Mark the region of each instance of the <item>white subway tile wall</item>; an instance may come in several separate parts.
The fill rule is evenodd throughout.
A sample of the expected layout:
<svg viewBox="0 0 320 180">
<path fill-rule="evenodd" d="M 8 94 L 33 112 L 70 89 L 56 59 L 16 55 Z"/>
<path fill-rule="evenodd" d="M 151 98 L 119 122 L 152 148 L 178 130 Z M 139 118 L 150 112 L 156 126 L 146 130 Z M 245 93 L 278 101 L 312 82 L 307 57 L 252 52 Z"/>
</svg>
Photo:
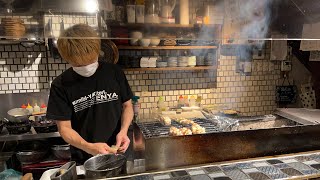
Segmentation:
<svg viewBox="0 0 320 180">
<path fill-rule="evenodd" d="M 278 62 L 267 61 L 268 53 L 265 60 L 254 60 L 252 76 L 247 76 L 236 73 L 235 69 L 236 65 L 236 56 L 219 56 L 218 70 L 184 71 L 140 71 L 135 72 L 129 71 L 125 72 L 130 85 L 135 94 L 141 97 L 141 109 L 142 113 L 149 113 L 151 109 L 156 107 L 159 96 L 165 96 L 166 106 L 176 106 L 179 95 L 200 95 L 203 97 L 202 104 L 215 104 L 224 106 L 235 109 L 241 112 L 245 115 L 259 115 L 271 113 L 276 108 L 274 92 L 280 78 L 280 66 Z M 0 45 L 1 54 L 0 59 L 0 94 L 32 92 L 37 92 L 49 89 L 49 85 L 55 77 L 62 73 L 65 69 L 71 67 L 62 60 L 49 57 L 47 62 L 45 46 L 35 46 L 31 48 L 26 48 L 20 45 Z M 11 53 L 11 57 L 6 55 Z"/>
<path fill-rule="evenodd" d="M 165 96 L 167 106 L 176 106 L 179 95 L 200 95 L 203 97 L 202 104 L 213 104 L 222 105 L 242 112 L 243 115 L 257 115 L 270 114 L 276 108 L 274 92 L 280 76 L 280 66 L 278 62 L 270 62 L 268 53 L 263 60 L 255 60 L 253 64 L 253 71 L 251 76 L 247 76 L 236 73 L 236 57 L 232 56 L 219 56 L 218 70 L 186 71 L 157 71 L 125 72 L 130 85 L 135 94 L 141 97 L 141 113 L 150 113 L 151 109 L 156 107 L 159 96 Z M 60 59 L 47 58 L 46 46 L 35 46 L 31 48 L 26 48 L 19 45 L 0 45 L 0 94 L 35 92 L 48 90 L 52 80 L 70 66 Z M 90 25 L 96 26 L 96 20 L 94 16 L 90 17 L 69 15 L 63 15 L 64 27 L 67 28 L 73 24 L 86 22 Z M 192 0 L 190 3 L 190 18 L 191 22 L 195 18 L 196 10 L 213 1 L 207 0 Z M 44 23 L 46 26 L 51 17 L 53 21 L 53 32 L 55 36 L 59 36 L 61 17 L 60 15 L 45 15 Z M 134 52 L 124 51 L 120 55 L 150 55 L 150 51 Z M 31 21 L 32 17 L 20 17 L 31 24 L 40 23 Z M 166 51 L 159 51 L 158 55 L 167 55 Z"/>
<path fill-rule="evenodd" d="M 26 48 L 20 45 L 0 45 L 0 71 L 1 69 L 0 78 L 0 82 L 1 86 L 0 90 L 0 94 L 18 93 L 27 92 L 38 92 L 42 90 L 48 90 L 49 86 L 47 78 L 47 69 L 46 50 L 45 46 L 40 46 L 38 45 L 31 48 Z"/>
<path fill-rule="evenodd" d="M 157 107 L 157 103 L 159 96 L 165 96 L 166 106 L 172 107 L 177 105 L 178 97 L 181 95 L 201 95 L 203 99 L 201 103 L 204 105 L 214 104 L 220 106 L 231 108 L 239 111 L 244 115 L 258 115 L 271 114 L 276 107 L 275 98 L 275 88 L 280 77 L 280 67 L 278 62 L 271 62 L 268 60 L 256 60 L 252 63 L 254 67 L 261 63 L 262 63 L 269 67 L 263 70 L 265 71 L 257 71 L 253 70 L 251 76 L 246 76 L 235 72 L 236 57 L 232 56 L 220 56 L 219 60 L 220 64 L 216 74 L 212 74 L 211 80 L 216 79 L 217 81 L 206 82 L 204 78 L 199 78 L 198 76 L 209 73 L 205 71 L 195 72 L 188 71 L 162 72 L 126 72 L 129 83 L 136 96 L 140 96 L 141 108 L 142 113 L 150 113 L 152 109 Z M 150 76 L 158 78 L 153 84 L 153 80 Z M 175 75 L 178 78 L 170 78 Z M 209 87 L 210 85 L 215 87 Z"/>
</svg>

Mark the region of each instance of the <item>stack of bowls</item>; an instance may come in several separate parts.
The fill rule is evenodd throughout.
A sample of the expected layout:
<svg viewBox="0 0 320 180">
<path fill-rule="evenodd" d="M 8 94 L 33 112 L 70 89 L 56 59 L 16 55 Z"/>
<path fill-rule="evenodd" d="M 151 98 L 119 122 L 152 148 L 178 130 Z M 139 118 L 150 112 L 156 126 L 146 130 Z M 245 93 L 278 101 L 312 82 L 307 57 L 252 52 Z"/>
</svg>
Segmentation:
<svg viewBox="0 0 320 180">
<path fill-rule="evenodd" d="M 137 46 L 139 41 L 139 38 L 140 40 L 143 36 L 142 32 L 138 31 L 134 31 L 130 33 L 130 38 L 131 38 L 130 40 L 130 44 L 133 46 Z"/>
<path fill-rule="evenodd" d="M 168 57 L 168 66 L 171 67 L 177 67 L 178 65 L 178 58 L 176 57 Z"/>
<path fill-rule="evenodd" d="M 163 61 L 157 61 L 157 67 L 159 68 L 163 68 L 168 66 L 168 63 Z"/>
<path fill-rule="evenodd" d="M 205 58 L 204 62 L 206 66 L 212 66 L 216 64 L 216 58 L 215 54 L 212 53 L 208 53 L 208 54 Z"/>
<path fill-rule="evenodd" d="M 147 38 L 142 38 L 140 39 L 139 40 L 139 45 L 143 47 L 148 47 L 150 45 L 151 41 L 151 39 Z"/>
<path fill-rule="evenodd" d="M 195 67 L 196 65 L 196 56 L 190 56 L 188 59 L 188 66 L 191 67 Z"/>
<path fill-rule="evenodd" d="M 196 65 L 199 66 L 204 66 L 205 64 L 205 60 L 204 56 L 197 56 L 196 61 Z"/>
<path fill-rule="evenodd" d="M 188 58 L 189 60 L 188 56 L 180 56 L 178 59 L 178 66 L 181 67 L 187 67 L 188 65 Z"/>
</svg>

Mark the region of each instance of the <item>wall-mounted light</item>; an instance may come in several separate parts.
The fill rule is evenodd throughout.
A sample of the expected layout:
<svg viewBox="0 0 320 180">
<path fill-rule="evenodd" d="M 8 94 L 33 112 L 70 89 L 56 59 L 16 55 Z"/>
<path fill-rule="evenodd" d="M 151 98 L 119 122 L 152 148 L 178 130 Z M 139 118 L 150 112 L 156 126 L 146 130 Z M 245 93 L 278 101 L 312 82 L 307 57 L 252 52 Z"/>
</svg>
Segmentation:
<svg viewBox="0 0 320 180">
<path fill-rule="evenodd" d="M 98 10 L 98 4 L 97 0 L 85 0 L 84 2 L 84 6 L 85 10 L 89 13 L 96 13 Z"/>
</svg>

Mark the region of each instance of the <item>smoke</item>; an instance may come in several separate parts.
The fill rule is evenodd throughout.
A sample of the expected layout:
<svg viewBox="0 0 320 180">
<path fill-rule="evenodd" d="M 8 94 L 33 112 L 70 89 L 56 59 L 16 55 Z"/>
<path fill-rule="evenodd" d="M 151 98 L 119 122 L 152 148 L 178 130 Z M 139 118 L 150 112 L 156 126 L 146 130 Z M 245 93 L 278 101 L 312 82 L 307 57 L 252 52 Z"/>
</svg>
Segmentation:
<svg viewBox="0 0 320 180">
<path fill-rule="evenodd" d="M 239 6 L 240 9 L 239 14 L 239 20 L 242 25 L 241 27 L 240 34 L 240 38 L 243 39 L 248 39 L 250 43 L 250 39 L 265 39 L 269 30 L 271 11 L 272 0 L 241 0 Z"/>
</svg>

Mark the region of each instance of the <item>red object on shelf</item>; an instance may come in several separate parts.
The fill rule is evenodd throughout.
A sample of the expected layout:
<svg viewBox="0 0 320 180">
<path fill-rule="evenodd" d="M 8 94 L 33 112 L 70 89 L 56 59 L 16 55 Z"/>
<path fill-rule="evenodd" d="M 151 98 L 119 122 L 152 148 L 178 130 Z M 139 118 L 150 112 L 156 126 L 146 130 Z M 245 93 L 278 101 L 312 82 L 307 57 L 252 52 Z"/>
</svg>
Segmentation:
<svg viewBox="0 0 320 180">
<path fill-rule="evenodd" d="M 22 104 L 21 108 L 26 109 L 28 107 L 24 104 Z"/>
<path fill-rule="evenodd" d="M 129 35 L 128 29 L 124 28 L 119 28 L 115 30 L 112 30 L 111 35 L 112 33 L 112 37 L 116 37 L 117 38 L 113 40 L 116 45 L 128 45 L 129 43 L 129 39 L 128 41 L 129 36 L 128 33 Z M 117 39 L 118 38 L 120 39 Z"/>
<path fill-rule="evenodd" d="M 47 108 L 47 107 L 44 103 L 43 105 L 42 103 L 41 108 Z"/>
<path fill-rule="evenodd" d="M 35 178 L 36 179 L 40 179 L 40 178 L 45 171 L 56 168 L 60 168 L 60 167 L 68 162 L 69 161 L 54 160 L 52 161 L 48 161 L 34 164 L 22 165 L 22 173 L 24 174 L 28 173 L 32 173 Z"/>
</svg>

